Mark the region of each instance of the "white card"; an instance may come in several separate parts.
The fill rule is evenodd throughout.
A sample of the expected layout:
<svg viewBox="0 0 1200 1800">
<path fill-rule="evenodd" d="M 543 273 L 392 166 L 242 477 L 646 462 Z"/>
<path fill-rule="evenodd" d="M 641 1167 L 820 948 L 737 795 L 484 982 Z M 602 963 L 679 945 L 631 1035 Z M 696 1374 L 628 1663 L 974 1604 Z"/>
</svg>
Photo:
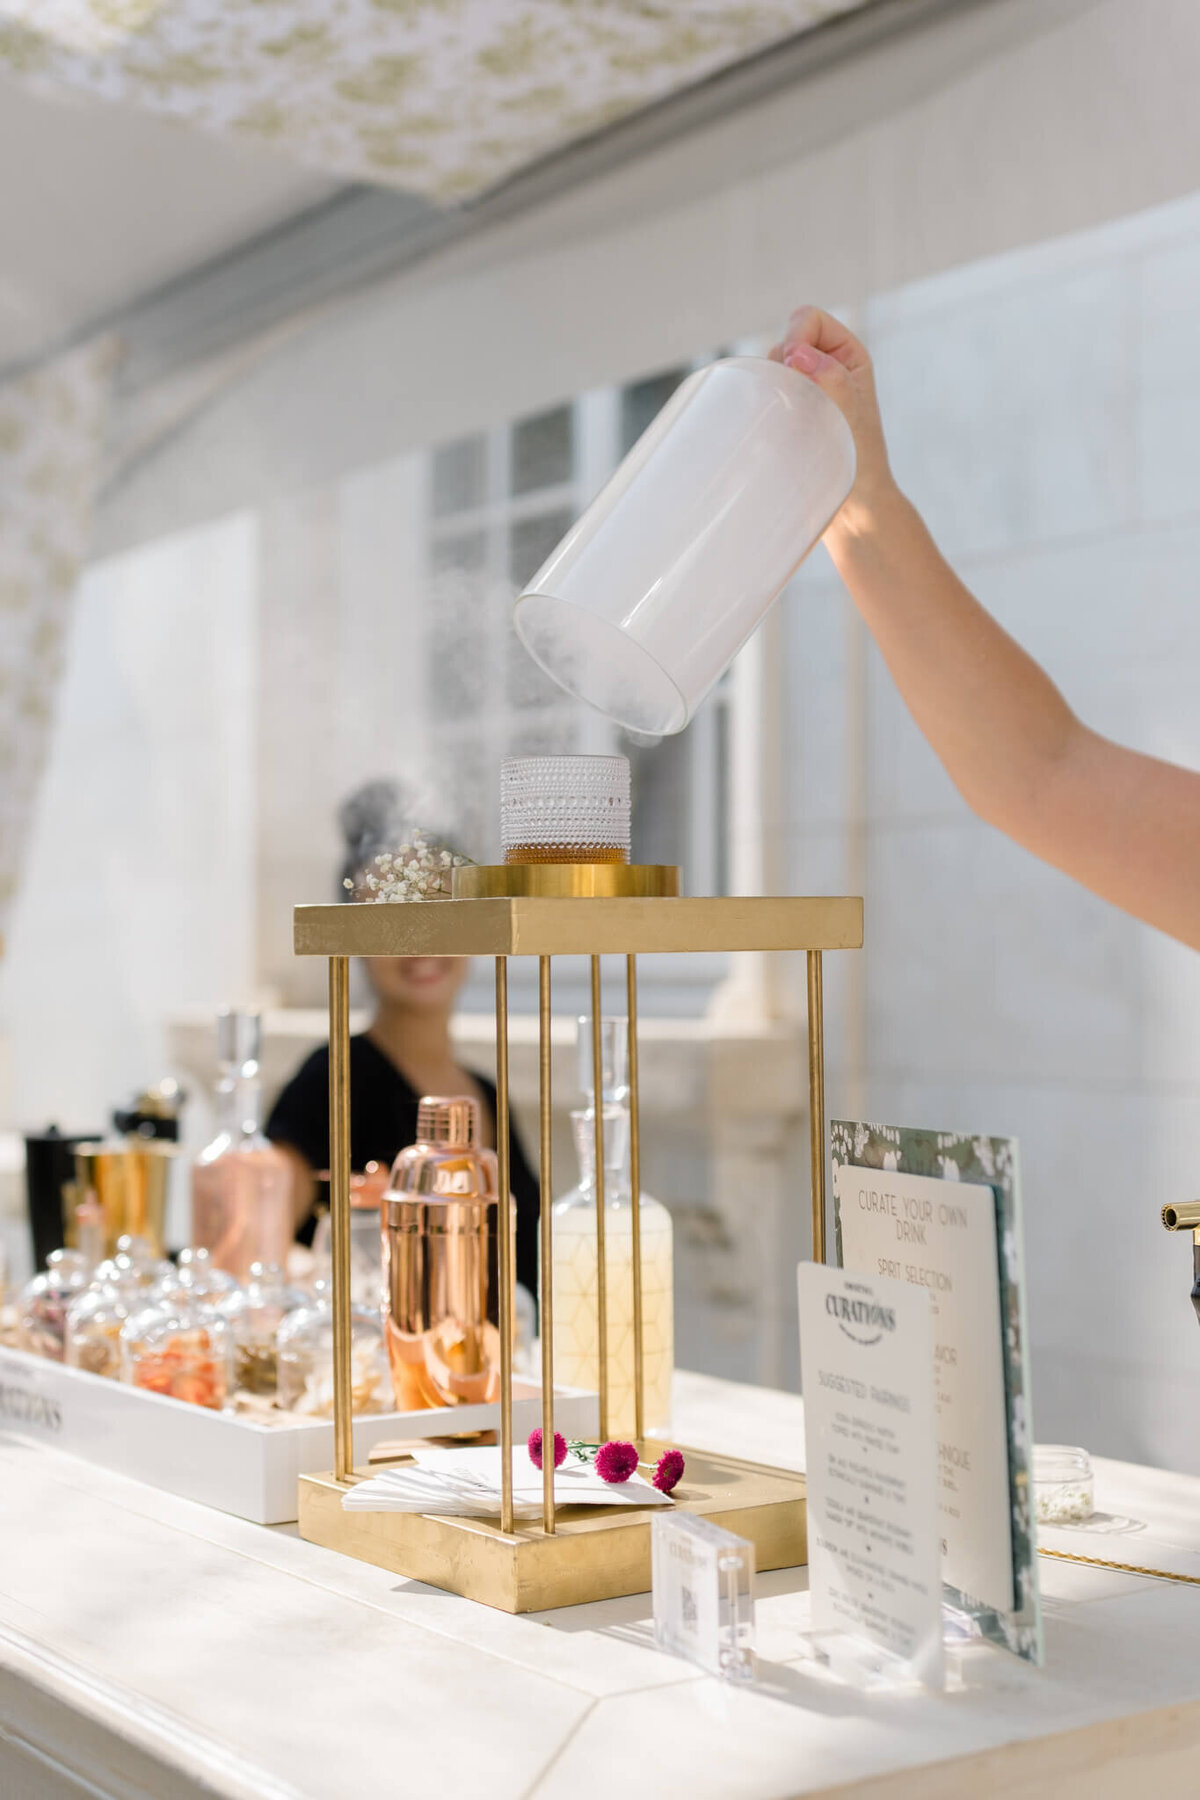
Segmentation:
<svg viewBox="0 0 1200 1800">
<path fill-rule="evenodd" d="M 592 1463 L 571 1455 L 555 1470 L 554 1491 L 556 1505 L 587 1505 L 674 1506 L 670 1496 L 655 1489 L 645 1474 L 636 1471 L 625 1483 L 604 1482 Z M 465 1476 L 487 1484 L 499 1498 L 501 1469 L 499 1446 L 469 1446 L 460 1448 L 422 1447 L 413 1452 L 417 1467 L 432 1473 Z M 514 1445 L 512 1455 L 514 1497 L 541 1503 L 543 1491 L 543 1473 L 531 1460 L 526 1445 Z"/>
<path fill-rule="evenodd" d="M 865 1278 L 811 1262 L 799 1266 L 799 1319 L 805 1419 L 809 1576 L 814 1632 L 841 1632 L 869 1640 L 910 1665 L 919 1679 L 936 1688 L 944 1683 L 932 1317 L 927 1293 L 899 1281 Z"/>
<path fill-rule="evenodd" d="M 843 1263 L 846 1270 L 893 1278 L 929 1292 L 933 1305 L 944 1579 L 966 1596 L 1007 1613 L 1015 1607 L 1007 1397 L 1005 1383 L 995 1194 L 989 1186 L 892 1171 L 835 1166 Z"/>
</svg>

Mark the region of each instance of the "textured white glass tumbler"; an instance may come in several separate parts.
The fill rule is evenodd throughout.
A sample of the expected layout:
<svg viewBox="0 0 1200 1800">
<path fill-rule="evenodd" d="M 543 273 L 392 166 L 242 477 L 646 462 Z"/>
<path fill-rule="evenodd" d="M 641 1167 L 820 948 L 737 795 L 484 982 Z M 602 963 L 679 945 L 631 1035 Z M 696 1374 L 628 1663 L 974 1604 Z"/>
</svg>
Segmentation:
<svg viewBox="0 0 1200 1800">
<path fill-rule="evenodd" d="M 630 762 L 622 755 L 544 755 L 504 759 L 501 771 L 501 834 L 505 863 L 568 862 L 628 863 L 630 855 L 631 805 Z"/>
<path fill-rule="evenodd" d="M 766 359 L 738 356 L 709 365 L 685 381 L 515 603 L 516 633 L 537 663 L 560 685 L 628 729 L 660 737 L 683 729 L 837 511 L 854 481 L 855 460 L 852 436 L 838 408 L 805 376 Z"/>
</svg>

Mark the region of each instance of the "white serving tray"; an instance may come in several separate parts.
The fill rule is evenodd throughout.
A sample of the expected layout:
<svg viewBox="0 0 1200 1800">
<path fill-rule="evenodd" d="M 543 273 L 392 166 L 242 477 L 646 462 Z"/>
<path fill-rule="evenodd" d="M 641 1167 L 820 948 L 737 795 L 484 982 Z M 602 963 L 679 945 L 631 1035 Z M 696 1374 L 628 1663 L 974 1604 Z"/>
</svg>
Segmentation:
<svg viewBox="0 0 1200 1800">
<path fill-rule="evenodd" d="M 277 1524 L 297 1519 L 297 1477 L 330 1469 L 334 1461 L 333 1426 L 328 1420 L 299 1420 L 268 1424 L 191 1405 L 9 1348 L 0 1348 L 0 1430 L 52 1446 L 190 1499 L 258 1523 Z M 354 1421 L 355 1463 L 365 1465 L 373 1447 L 384 1442 L 499 1429 L 499 1406 L 495 1403 L 414 1412 L 368 1415 Z M 599 1411 L 596 1394 L 559 1388 L 555 1400 L 556 1427 L 569 1436 L 595 1438 Z M 520 1443 L 540 1422 L 540 1394 L 530 1384 L 514 1383 L 514 1439 Z"/>
</svg>

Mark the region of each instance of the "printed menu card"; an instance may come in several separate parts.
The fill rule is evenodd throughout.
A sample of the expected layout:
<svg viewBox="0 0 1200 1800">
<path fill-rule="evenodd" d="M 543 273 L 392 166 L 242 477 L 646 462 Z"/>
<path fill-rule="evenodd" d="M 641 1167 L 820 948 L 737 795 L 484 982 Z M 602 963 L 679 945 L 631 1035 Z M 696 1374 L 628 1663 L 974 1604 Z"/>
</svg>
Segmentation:
<svg viewBox="0 0 1200 1800">
<path fill-rule="evenodd" d="M 895 1279 L 865 1279 L 817 1264 L 801 1263 L 799 1270 L 800 1343 L 805 1416 L 809 1573 L 813 1634 L 840 1633 L 875 1644 L 905 1665 L 908 1676 L 935 1688 L 943 1684 L 943 1642 L 931 1308 L 928 1293 Z"/>
<path fill-rule="evenodd" d="M 925 1294 L 932 1314 L 942 1572 L 947 1602 L 972 1630 L 1030 1660 L 1041 1661 L 1041 1633 L 1029 1472 L 1032 1448 L 1017 1146 L 1009 1139 L 835 1121 L 831 1128 L 838 1260 L 846 1271 L 870 1280 L 891 1279 Z"/>
</svg>

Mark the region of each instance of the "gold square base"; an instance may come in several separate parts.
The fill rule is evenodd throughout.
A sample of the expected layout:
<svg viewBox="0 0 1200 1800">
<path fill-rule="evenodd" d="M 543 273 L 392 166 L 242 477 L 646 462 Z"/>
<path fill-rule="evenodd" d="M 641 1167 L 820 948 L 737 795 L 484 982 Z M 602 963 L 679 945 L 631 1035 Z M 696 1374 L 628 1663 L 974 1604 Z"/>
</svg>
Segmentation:
<svg viewBox="0 0 1200 1800">
<path fill-rule="evenodd" d="M 649 1591 L 651 1584 L 650 1520 L 655 1509 L 562 1507 L 558 1510 L 555 1535 L 546 1535 L 538 1523 L 519 1523 L 510 1536 L 489 1520 L 392 1513 L 345 1512 L 340 1500 L 347 1487 L 330 1474 L 301 1476 L 299 1484 L 299 1531 L 304 1539 L 510 1613 L 532 1612 Z M 754 1542 L 759 1571 L 802 1565 L 807 1559 L 805 1482 L 802 1475 L 705 1452 L 686 1450 L 686 1474 L 675 1494 L 676 1505 Z M 645 1447 L 655 1457 L 666 1446 Z"/>
</svg>

